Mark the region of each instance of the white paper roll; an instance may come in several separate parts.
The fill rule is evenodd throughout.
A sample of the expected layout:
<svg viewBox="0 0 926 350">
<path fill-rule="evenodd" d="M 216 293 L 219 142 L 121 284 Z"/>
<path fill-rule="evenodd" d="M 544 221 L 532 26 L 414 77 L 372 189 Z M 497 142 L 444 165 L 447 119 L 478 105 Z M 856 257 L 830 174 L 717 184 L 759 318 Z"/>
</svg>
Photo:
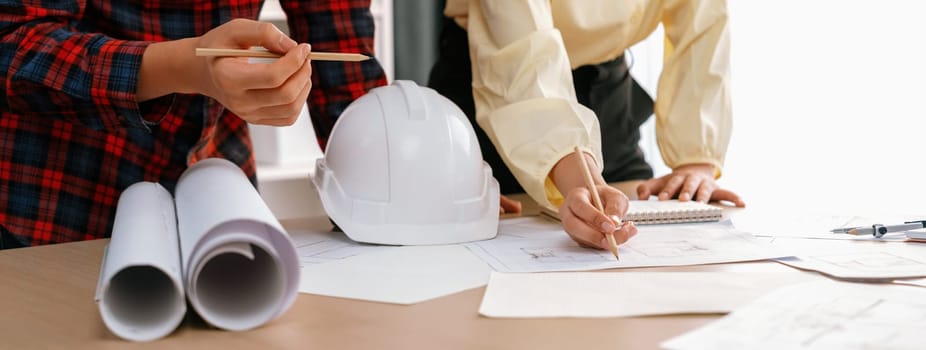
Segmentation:
<svg viewBox="0 0 926 350">
<path fill-rule="evenodd" d="M 111 240 L 105 251 L 96 296 L 96 300 L 104 323 L 115 335 L 129 340 L 144 341 L 160 338 L 172 332 L 181 322 L 186 311 L 186 305 L 181 275 L 177 229 L 173 200 L 168 192 L 157 183 L 141 182 L 128 187 L 121 195 L 117 207 Z"/>
<path fill-rule="evenodd" d="M 299 265 L 296 250 L 288 236 L 242 171 L 234 164 L 224 159 L 212 158 L 198 162 L 181 176 L 175 194 L 180 243 L 184 273 L 190 303 L 203 319 L 216 327 L 229 330 L 245 330 L 260 326 L 283 314 L 295 301 L 299 284 Z"/>
</svg>

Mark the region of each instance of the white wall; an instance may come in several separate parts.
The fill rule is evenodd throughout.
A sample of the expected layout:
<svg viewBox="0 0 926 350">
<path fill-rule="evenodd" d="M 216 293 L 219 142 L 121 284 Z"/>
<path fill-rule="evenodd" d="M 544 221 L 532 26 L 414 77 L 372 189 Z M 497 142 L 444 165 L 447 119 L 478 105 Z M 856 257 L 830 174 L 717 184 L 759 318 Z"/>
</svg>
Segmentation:
<svg viewBox="0 0 926 350">
<path fill-rule="evenodd" d="M 731 16 L 734 129 L 720 185 L 739 192 L 751 207 L 772 210 L 795 205 L 811 211 L 829 212 L 842 211 L 862 214 L 873 211 L 926 214 L 926 51 L 922 41 L 926 30 L 918 0 L 859 1 L 815 0 L 730 0 L 729 5 Z M 662 59 L 662 30 L 631 49 L 635 59 L 633 74 L 649 92 L 654 93 Z M 651 119 L 644 127 L 641 144 L 658 176 L 668 172 L 658 155 Z"/>
<path fill-rule="evenodd" d="M 737 1 L 730 1 L 733 49 L 732 58 L 735 126 L 722 185 L 741 191 L 752 206 L 779 204 L 784 201 L 797 201 L 808 207 L 856 208 L 861 207 L 926 214 L 925 160 L 926 140 L 926 50 L 922 44 L 926 30 L 919 1 L 771 0 Z"/>
</svg>

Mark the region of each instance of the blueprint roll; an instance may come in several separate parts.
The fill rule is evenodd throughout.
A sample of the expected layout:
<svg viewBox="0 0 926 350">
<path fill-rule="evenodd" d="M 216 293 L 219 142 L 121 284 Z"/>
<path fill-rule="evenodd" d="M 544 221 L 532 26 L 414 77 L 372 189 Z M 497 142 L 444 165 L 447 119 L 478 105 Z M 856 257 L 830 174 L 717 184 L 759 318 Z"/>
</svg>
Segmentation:
<svg viewBox="0 0 926 350">
<path fill-rule="evenodd" d="M 135 341 L 147 341 L 162 337 L 172 332 L 181 322 L 186 311 L 180 264 L 177 229 L 173 201 L 169 193 L 157 183 L 139 182 L 123 190 L 118 203 L 111 239 L 105 251 L 96 293 L 96 300 L 103 322 L 113 333 L 122 338 Z"/>
<path fill-rule="evenodd" d="M 289 237 L 239 167 L 224 159 L 212 158 L 197 162 L 181 176 L 176 187 L 175 196 L 182 265 L 184 272 L 187 295 L 191 305 L 204 320 L 216 327 L 228 330 L 245 330 L 255 328 L 283 314 L 295 301 L 299 284 L 299 265 L 296 250 Z"/>
</svg>

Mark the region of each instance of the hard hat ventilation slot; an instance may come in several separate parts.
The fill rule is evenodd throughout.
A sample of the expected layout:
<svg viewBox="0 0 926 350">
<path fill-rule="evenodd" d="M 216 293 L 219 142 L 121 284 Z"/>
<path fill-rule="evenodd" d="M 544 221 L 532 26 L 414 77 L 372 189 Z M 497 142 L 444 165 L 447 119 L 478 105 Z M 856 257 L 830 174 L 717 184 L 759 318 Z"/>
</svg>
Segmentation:
<svg viewBox="0 0 926 350">
<path fill-rule="evenodd" d="M 409 119 L 414 120 L 427 120 L 427 110 L 425 100 L 419 87 L 415 83 L 407 81 L 395 81 L 395 85 L 399 87 L 403 93 L 409 113 Z"/>
</svg>

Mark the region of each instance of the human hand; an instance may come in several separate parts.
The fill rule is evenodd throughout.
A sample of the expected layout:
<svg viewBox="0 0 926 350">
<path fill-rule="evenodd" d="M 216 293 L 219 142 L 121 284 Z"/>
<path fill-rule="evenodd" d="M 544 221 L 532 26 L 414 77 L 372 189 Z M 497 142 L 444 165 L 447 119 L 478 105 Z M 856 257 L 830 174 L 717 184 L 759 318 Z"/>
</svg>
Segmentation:
<svg viewBox="0 0 926 350">
<path fill-rule="evenodd" d="M 501 194 L 500 201 L 499 214 L 517 214 L 521 213 L 522 209 L 521 202 L 509 198 Z"/>
<path fill-rule="evenodd" d="M 638 198 L 645 201 L 652 195 L 657 195 L 659 200 L 665 200 L 676 198 L 680 201 L 696 200 L 702 202 L 726 200 L 733 203 L 738 207 L 745 207 L 745 202 L 735 193 L 729 190 L 719 188 L 714 178 L 713 166 L 709 164 L 689 164 L 674 169 L 672 173 L 658 178 L 647 180 L 637 187 Z"/>
<path fill-rule="evenodd" d="M 559 209 L 559 215 L 565 230 L 570 237 L 583 247 L 609 250 L 609 243 L 605 235 L 612 234 L 618 244 L 623 244 L 638 232 L 633 222 L 625 222 L 621 225 L 615 225 L 628 210 L 628 198 L 620 191 L 613 187 L 606 185 L 597 185 L 597 189 L 605 212 L 599 211 L 591 201 L 591 194 L 587 188 L 581 187 L 575 187 L 567 193 L 564 202 Z"/>
<path fill-rule="evenodd" d="M 195 47 L 246 49 L 257 45 L 284 55 L 272 63 L 261 64 L 249 63 L 250 58 L 234 57 L 197 57 L 197 73 L 202 75 L 196 78 L 199 92 L 215 99 L 231 111 L 249 123 L 279 126 L 292 125 L 300 114 L 311 88 L 310 46 L 306 44 L 298 44 L 269 23 L 242 19 L 236 19 L 215 28 L 195 40 Z"/>
</svg>

